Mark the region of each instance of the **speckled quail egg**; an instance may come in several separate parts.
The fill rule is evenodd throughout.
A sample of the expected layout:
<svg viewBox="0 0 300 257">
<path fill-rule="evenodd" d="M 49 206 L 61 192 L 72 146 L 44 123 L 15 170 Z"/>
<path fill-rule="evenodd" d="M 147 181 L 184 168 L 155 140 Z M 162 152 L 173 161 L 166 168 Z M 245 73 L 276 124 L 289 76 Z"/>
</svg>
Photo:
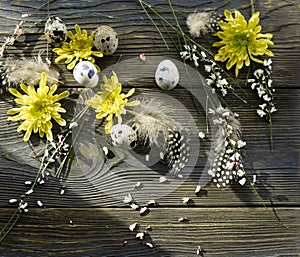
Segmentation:
<svg viewBox="0 0 300 257">
<path fill-rule="evenodd" d="M 62 20 L 58 17 L 56 16 L 52 16 L 48 18 L 45 25 L 45 31 L 44 29 L 45 36 L 49 44 L 58 45 L 62 44 L 67 38 L 67 30 L 66 26 Z"/>
<path fill-rule="evenodd" d="M 125 124 L 117 124 L 113 126 L 110 132 L 110 134 L 112 142 L 113 145 L 119 147 L 125 147 L 129 148 L 131 143 L 136 139 L 136 134 L 135 132 L 129 125 Z"/>
<path fill-rule="evenodd" d="M 95 47 L 105 55 L 112 55 L 116 50 L 118 46 L 118 38 L 117 34 L 115 30 L 109 26 L 105 25 L 101 26 L 100 26 L 95 30 L 94 39 L 94 43 Z"/>
<path fill-rule="evenodd" d="M 78 82 L 78 84 L 83 86 L 86 87 L 91 88 L 95 87 L 98 83 L 99 79 L 99 76 L 96 68 L 94 64 L 88 61 L 81 61 L 74 67 L 73 72 L 74 79 Z"/>
<path fill-rule="evenodd" d="M 155 74 L 155 79 L 156 83 L 161 89 L 168 90 L 172 89 L 178 84 L 179 80 L 179 74 L 178 70 L 176 66 L 172 61 L 168 60 L 162 60 L 158 65 Z"/>
</svg>

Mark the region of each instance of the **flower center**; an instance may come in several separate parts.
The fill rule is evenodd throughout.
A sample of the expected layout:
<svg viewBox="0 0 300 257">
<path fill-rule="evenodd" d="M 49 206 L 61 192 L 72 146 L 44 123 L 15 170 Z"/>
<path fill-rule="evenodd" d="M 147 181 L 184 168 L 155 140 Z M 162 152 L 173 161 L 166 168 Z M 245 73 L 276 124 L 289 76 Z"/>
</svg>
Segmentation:
<svg viewBox="0 0 300 257">
<path fill-rule="evenodd" d="M 38 118 L 45 118 L 49 115 L 51 111 L 49 107 L 49 101 L 46 99 L 40 99 L 42 100 L 38 100 L 33 103 L 30 108 L 30 112 L 33 117 L 37 119 Z"/>
<path fill-rule="evenodd" d="M 111 93 L 107 98 L 103 104 L 103 109 L 107 110 L 105 111 L 111 113 L 115 113 L 119 111 L 122 105 L 123 105 L 127 102 L 119 95 L 117 95 L 113 93 Z"/>
<path fill-rule="evenodd" d="M 82 51 L 80 50 L 85 50 L 87 47 L 87 41 L 83 39 L 78 39 L 80 40 L 76 40 L 74 43 L 74 47 L 76 48 L 76 50 Z"/>
<path fill-rule="evenodd" d="M 236 34 L 233 39 L 234 39 L 233 41 L 235 45 L 235 47 L 240 48 L 244 48 L 244 49 L 249 47 L 250 44 L 251 46 L 252 39 L 251 35 L 248 31 L 244 31 L 246 32 Z"/>
<path fill-rule="evenodd" d="M 80 39 L 73 40 L 71 43 L 71 50 L 72 48 L 76 56 L 78 56 L 82 58 L 88 58 L 91 54 L 91 50 L 92 46 L 90 46 L 89 40 L 88 42 L 86 38 L 78 38 Z"/>
</svg>

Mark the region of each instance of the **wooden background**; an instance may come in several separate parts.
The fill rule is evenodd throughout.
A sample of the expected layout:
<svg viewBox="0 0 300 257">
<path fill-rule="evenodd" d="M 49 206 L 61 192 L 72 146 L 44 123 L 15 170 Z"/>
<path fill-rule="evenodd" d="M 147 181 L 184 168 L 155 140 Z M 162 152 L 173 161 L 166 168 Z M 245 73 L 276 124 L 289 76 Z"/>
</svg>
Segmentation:
<svg viewBox="0 0 300 257">
<path fill-rule="evenodd" d="M 245 163 L 248 173 L 257 175 L 256 187 L 266 203 L 283 223 L 285 227 L 280 226 L 261 205 L 251 190 L 246 186 L 233 185 L 220 190 L 213 185 L 207 185 L 198 197 L 193 194 L 199 179 L 197 172 L 193 172 L 179 187 L 157 200 L 159 205 L 151 208 L 149 214 L 142 217 L 121 200 L 129 185 L 118 184 L 118 179 L 104 174 L 95 177 L 95 184 L 85 180 L 83 175 L 73 175 L 64 195 L 59 195 L 61 183 L 52 177 L 43 185 L 38 187 L 29 201 L 29 213 L 23 215 L 6 239 L 0 245 L 0 256 L 195 256 L 198 244 L 206 250 L 205 256 L 300 256 L 299 174 L 300 119 L 299 90 L 300 23 L 299 19 L 300 5 L 299 1 L 287 0 L 262 0 L 255 3 L 256 10 L 261 12 L 261 22 L 264 32 L 273 33 L 275 45 L 272 49 L 275 54 L 273 60 L 275 96 L 275 104 L 278 110 L 273 117 L 274 151 L 270 152 L 268 124 L 257 117 L 255 111 L 258 101 L 256 94 L 246 87 L 245 93 L 237 91 L 248 101 L 246 105 L 231 95 L 225 99 L 232 110 L 239 113 L 243 131 L 243 138 L 248 142 L 245 151 Z M 96 61 L 102 69 L 114 64 L 122 54 L 122 60 L 137 58 L 141 52 L 149 56 L 162 55 L 179 60 L 178 53 L 171 43 L 168 50 L 137 1 L 116 0 L 112 1 L 92 1 L 58 0 L 50 4 L 51 13 L 62 18 L 69 29 L 73 30 L 76 23 L 90 32 L 100 25 L 109 25 L 117 30 L 119 37 L 119 48 L 114 55 Z M 18 197 L 29 189 L 23 182 L 34 178 L 38 163 L 29 156 L 33 148 L 39 146 L 40 141 L 33 140 L 28 144 L 22 142 L 22 135 L 16 132 L 17 124 L 6 121 L 6 111 L 12 107 L 12 98 L 7 94 L 0 95 L 0 223 L 2 228 L 15 209 L 7 200 Z M 47 8 L 37 9 L 44 1 L 17 0 L 10 1 L 0 0 L 0 41 L 4 43 L 4 37 L 11 35 L 23 12 L 32 14 L 28 24 L 32 26 L 7 52 L 6 56 L 31 57 L 46 49 L 46 44 L 43 32 L 44 21 L 33 25 L 33 22 L 47 17 Z M 174 0 L 173 3 L 184 29 L 184 16 L 196 9 L 215 10 L 221 13 L 225 8 L 230 9 L 238 8 L 248 18 L 250 13 L 249 1 L 228 1 L 214 0 L 210 1 Z M 151 225 L 153 229 L 145 240 L 135 239 L 135 232 L 129 231 L 128 226 L 135 222 L 139 223 L 141 232 L 147 225 Z M 62 63 L 59 67 L 65 81 L 64 86 L 71 87 L 77 86 L 71 74 Z M 188 106 L 191 99 L 178 87 L 171 93 Z M 137 91 L 141 93 L 159 91 L 154 84 L 137 85 Z M 211 37 L 198 39 L 206 48 L 217 39 Z M 136 181 L 145 175 L 137 169 L 131 172 Z M 190 197 L 194 200 L 189 207 L 182 203 L 182 197 Z M 162 1 L 149 1 L 152 4 L 167 8 L 167 2 Z M 153 195 L 144 195 L 142 199 L 152 199 L 156 189 L 155 183 L 152 188 Z M 240 84 L 244 84 L 247 71 L 241 71 Z M 177 222 L 180 217 L 187 217 L 190 221 L 186 223 Z M 154 243 L 153 250 L 142 243 L 145 241 Z M 42 209 L 35 204 L 39 199 L 45 204 Z M 162 15 L 170 16 L 167 11 L 161 11 Z M 116 170 L 117 174 L 122 175 L 122 170 Z"/>
</svg>

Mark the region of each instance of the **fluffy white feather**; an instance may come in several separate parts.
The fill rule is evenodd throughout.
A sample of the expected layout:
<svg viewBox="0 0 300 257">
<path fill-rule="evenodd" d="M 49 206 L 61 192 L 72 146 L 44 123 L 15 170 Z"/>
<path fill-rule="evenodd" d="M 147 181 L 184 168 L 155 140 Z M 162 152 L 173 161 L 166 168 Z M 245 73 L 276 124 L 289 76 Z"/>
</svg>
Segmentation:
<svg viewBox="0 0 300 257">
<path fill-rule="evenodd" d="M 159 141 L 161 139 L 163 143 L 167 141 L 169 133 L 169 130 L 175 130 L 179 131 L 181 128 L 179 124 L 170 117 L 171 107 L 162 104 L 159 99 L 153 98 L 149 100 L 141 100 L 140 105 L 136 106 L 133 110 L 135 115 L 131 122 L 131 126 L 136 132 L 139 139 L 152 145 L 152 144 L 161 145 Z"/>
<path fill-rule="evenodd" d="M 193 13 L 188 15 L 186 22 L 187 25 L 189 29 L 190 34 L 194 37 L 199 37 L 201 34 L 204 35 L 210 32 L 211 30 L 210 23 L 212 16 L 212 12 L 195 12 Z"/>
<path fill-rule="evenodd" d="M 41 76 L 41 72 L 45 72 L 47 76 L 47 84 L 56 84 L 60 81 L 58 80 L 59 72 L 52 68 L 50 68 L 48 64 L 42 61 L 40 54 L 34 58 L 25 58 L 14 60 L 16 59 L 7 59 L 3 64 L 2 69 L 5 75 L 5 79 L 8 85 L 18 85 L 21 83 L 36 85 L 39 83 Z"/>
</svg>

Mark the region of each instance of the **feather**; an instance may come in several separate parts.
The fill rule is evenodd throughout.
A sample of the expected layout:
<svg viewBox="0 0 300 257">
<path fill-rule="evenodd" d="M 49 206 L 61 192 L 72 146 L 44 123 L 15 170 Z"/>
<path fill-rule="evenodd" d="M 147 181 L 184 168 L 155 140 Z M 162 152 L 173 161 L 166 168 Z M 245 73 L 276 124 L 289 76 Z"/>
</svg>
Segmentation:
<svg viewBox="0 0 300 257">
<path fill-rule="evenodd" d="M 141 100 L 140 105 L 135 107 L 133 111 L 135 115 L 131 122 L 131 126 L 136 133 L 138 141 L 141 141 L 145 144 L 161 146 L 165 148 L 162 159 L 170 169 L 170 173 L 177 173 L 183 169 L 187 163 L 189 158 L 189 150 L 187 137 L 184 136 L 184 131 L 180 124 L 177 123 L 174 119 L 170 118 L 170 113 L 171 107 L 162 104 L 159 99 L 153 98 L 150 100 Z"/>
<path fill-rule="evenodd" d="M 224 18 L 223 17 L 215 14 L 212 12 L 195 12 L 190 14 L 189 14 L 187 18 L 186 23 L 189 29 L 191 36 L 195 37 L 199 37 L 201 34 L 204 35 L 208 34 L 210 32 L 215 32 L 219 30 L 220 29 L 218 23 L 220 21 Z"/>
<path fill-rule="evenodd" d="M 230 183 L 234 180 L 238 181 L 241 185 L 245 183 L 245 175 L 243 169 L 243 162 L 241 152 L 241 148 L 247 144 L 241 140 L 241 132 L 240 123 L 238 119 L 237 120 L 238 115 L 227 108 L 221 106 L 216 109 L 216 111 L 210 109 L 210 114 L 215 115 L 214 123 L 218 128 L 215 137 L 215 141 L 209 154 L 209 162 L 211 166 L 207 173 L 213 177 L 213 182 L 215 182 L 218 187 L 225 186 Z"/>
<path fill-rule="evenodd" d="M 136 132 L 138 139 L 150 145 L 156 144 L 158 146 L 160 145 L 160 141 L 163 137 L 163 142 L 167 141 L 169 133 L 169 130 L 180 130 L 181 127 L 174 119 L 170 118 L 170 113 L 171 107 L 163 105 L 158 98 L 153 98 L 149 100 L 141 100 L 139 105 L 134 108 L 132 112 L 136 114 L 131 121 L 131 126 Z"/>
<path fill-rule="evenodd" d="M 52 68 L 50 68 L 48 64 L 42 61 L 40 53 L 37 57 L 33 58 L 25 58 L 14 60 L 16 59 L 8 59 L 3 62 L 1 70 L 2 72 L 2 80 L 3 78 L 2 84 L 6 86 L 17 85 L 23 83 L 35 85 L 39 83 L 41 76 L 41 72 L 45 72 L 47 76 L 47 83 L 50 85 L 59 83 L 58 76 L 59 78 L 59 72 Z"/>
</svg>

